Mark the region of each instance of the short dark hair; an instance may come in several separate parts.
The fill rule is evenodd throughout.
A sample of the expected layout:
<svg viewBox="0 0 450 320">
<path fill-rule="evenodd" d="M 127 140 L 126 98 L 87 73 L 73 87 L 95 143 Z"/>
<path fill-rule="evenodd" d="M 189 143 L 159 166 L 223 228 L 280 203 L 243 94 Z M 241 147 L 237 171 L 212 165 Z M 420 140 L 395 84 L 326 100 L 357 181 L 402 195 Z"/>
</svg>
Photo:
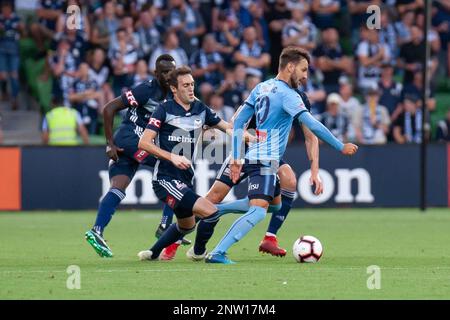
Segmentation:
<svg viewBox="0 0 450 320">
<path fill-rule="evenodd" d="M 158 56 L 157 60 L 156 58 L 155 66 L 159 64 L 161 61 L 174 62 L 175 62 L 174 58 L 169 54 L 163 54 L 159 56 Z"/>
<path fill-rule="evenodd" d="M 189 74 L 193 75 L 192 74 L 192 69 L 187 66 L 182 66 L 178 68 L 177 68 L 169 73 L 169 85 L 172 86 L 177 87 L 178 85 L 178 77 L 181 76 Z"/>
<path fill-rule="evenodd" d="M 299 63 L 303 59 L 307 60 L 308 64 L 310 63 L 310 56 L 307 51 L 301 48 L 297 47 L 290 46 L 285 48 L 284 48 L 280 56 L 279 61 L 279 70 L 283 70 L 287 65 L 289 63 L 295 63 L 295 64 Z"/>
</svg>

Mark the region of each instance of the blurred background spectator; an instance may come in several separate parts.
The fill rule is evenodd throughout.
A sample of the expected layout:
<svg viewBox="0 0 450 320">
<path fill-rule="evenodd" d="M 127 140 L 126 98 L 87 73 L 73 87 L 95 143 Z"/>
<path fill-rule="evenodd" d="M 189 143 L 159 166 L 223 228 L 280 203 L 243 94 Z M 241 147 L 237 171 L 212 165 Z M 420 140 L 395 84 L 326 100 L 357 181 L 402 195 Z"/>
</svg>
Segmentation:
<svg viewBox="0 0 450 320">
<path fill-rule="evenodd" d="M 50 110 L 52 97 L 61 95 L 65 105 L 79 110 L 89 130 L 91 141 L 103 143 L 102 106 L 125 90 L 153 77 L 155 60 L 160 54 L 169 53 L 174 57 L 177 65 L 190 65 L 197 81 L 196 95 L 210 104 L 215 103 L 219 109 L 238 108 L 255 84 L 277 74 L 279 54 L 285 45 L 293 45 L 307 48 L 312 56 L 308 85 L 302 89 L 311 101 L 312 112 L 349 141 L 366 144 L 406 141 L 416 128 L 409 129 L 409 118 L 421 117 L 411 109 L 410 101 L 422 99 L 423 47 L 427 41 L 431 46 L 431 56 L 428 63 L 431 85 L 426 101 L 427 112 L 426 119 L 430 140 L 442 139 L 450 98 L 450 1 L 432 0 L 432 24 L 428 35 L 424 34 L 424 0 L 112 0 L 2 0 L 0 19 L 0 86 L 2 94 L 0 109 L 3 114 L 16 109 L 45 114 Z M 380 30 L 370 30 L 367 24 L 367 7 L 371 5 L 381 6 Z M 301 130 L 294 125 L 292 144 L 302 140 Z M 395 139 L 399 127 L 404 139 Z"/>
</svg>

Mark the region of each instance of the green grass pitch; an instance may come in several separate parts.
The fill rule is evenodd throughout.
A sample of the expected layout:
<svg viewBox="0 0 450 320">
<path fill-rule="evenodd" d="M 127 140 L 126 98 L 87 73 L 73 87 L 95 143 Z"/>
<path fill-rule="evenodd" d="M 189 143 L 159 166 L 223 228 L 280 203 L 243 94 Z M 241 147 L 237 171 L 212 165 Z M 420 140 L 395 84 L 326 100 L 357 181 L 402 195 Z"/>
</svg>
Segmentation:
<svg viewBox="0 0 450 320">
<path fill-rule="evenodd" d="M 229 251 L 230 258 L 236 261 L 237 265 L 210 265 L 203 262 L 192 263 L 185 256 L 188 247 L 181 247 L 175 260 L 168 262 L 139 262 L 136 255 L 138 251 L 148 248 L 155 241 L 154 232 L 160 217 L 160 212 L 118 211 L 104 234 L 115 255 L 112 259 L 100 258 L 84 240 L 84 232 L 88 230 L 95 218 L 95 212 L 32 212 L 0 213 L 0 299 L 450 299 L 450 211 L 446 209 L 431 209 L 425 215 L 414 209 L 315 209 L 311 210 L 293 210 L 279 233 L 280 244 L 289 250 L 285 259 L 260 254 L 257 249 L 269 221 L 268 217 Z M 301 233 L 317 236 L 324 246 L 324 255 L 318 264 L 298 264 L 292 256 L 292 244 Z M 68 289 L 66 283 L 69 276 L 66 269 L 71 265 L 79 265 L 81 273 L 81 289 Z M 369 290 L 367 266 L 380 266 L 381 288 Z M 209 246 L 215 245 L 237 216 L 230 215 L 222 219 Z"/>
</svg>

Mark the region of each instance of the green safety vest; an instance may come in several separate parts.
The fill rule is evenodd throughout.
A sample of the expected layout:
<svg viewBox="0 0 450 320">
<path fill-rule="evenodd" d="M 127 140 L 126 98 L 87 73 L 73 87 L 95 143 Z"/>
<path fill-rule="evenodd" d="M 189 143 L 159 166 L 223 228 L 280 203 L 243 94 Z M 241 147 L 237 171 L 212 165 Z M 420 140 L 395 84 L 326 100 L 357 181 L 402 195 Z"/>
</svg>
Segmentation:
<svg viewBox="0 0 450 320">
<path fill-rule="evenodd" d="M 77 117 L 76 110 L 64 106 L 62 107 L 57 107 L 48 112 L 46 116 L 49 134 L 49 145 L 78 145 L 77 136 Z"/>
</svg>

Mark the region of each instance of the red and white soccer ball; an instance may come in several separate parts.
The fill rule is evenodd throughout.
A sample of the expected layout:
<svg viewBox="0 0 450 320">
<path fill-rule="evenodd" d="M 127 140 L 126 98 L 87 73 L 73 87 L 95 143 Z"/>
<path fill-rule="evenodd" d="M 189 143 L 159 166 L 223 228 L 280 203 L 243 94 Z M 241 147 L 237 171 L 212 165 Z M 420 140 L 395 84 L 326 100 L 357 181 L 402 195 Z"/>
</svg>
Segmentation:
<svg viewBox="0 0 450 320">
<path fill-rule="evenodd" d="M 313 263 L 318 262 L 322 255 L 323 251 L 322 245 L 320 241 L 316 238 L 312 236 L 302 236 L 294 242 L 293 249 L 293 255 L 297 262 L 302 263 Z"/>
</svg>

